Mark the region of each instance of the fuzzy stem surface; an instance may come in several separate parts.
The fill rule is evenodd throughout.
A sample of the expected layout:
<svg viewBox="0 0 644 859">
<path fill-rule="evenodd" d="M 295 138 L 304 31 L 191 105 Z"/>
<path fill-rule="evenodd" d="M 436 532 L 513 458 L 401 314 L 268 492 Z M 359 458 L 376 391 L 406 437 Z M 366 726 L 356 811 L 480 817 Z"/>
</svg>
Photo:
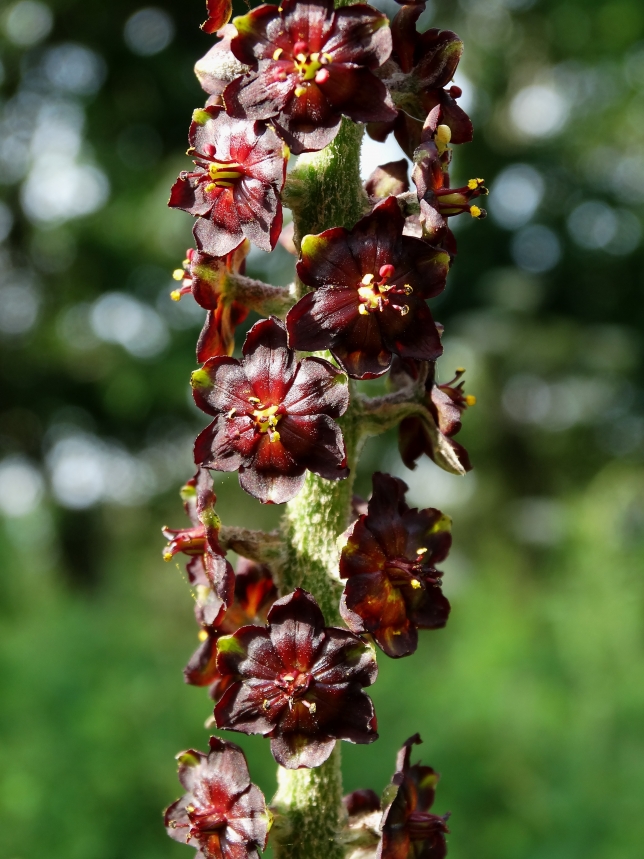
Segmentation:
<svg viewBox="0 0 644 859">
<path fill-rule="evenodd" d="M 320 605 L 328 625 L 341 624 L 338 607 L 342 588 L 338 575 L 339 549 L 337 539 L 349 524 L 354 476 L 361 445 L 358 424 L 361 409 L 355 407 L 356 393 L 351 382 L 351 406 L 340 421 L 345 439 L 350 476 L 342 481 L 329 481 L 309 473 L 303 488 L 296 498 L 287 505 L 282 524 L 284 538 L 285 560 L 281 573 L 281 591 L 286 594 L 299 586 L 312 593 Z M 337 226 L 351 227 L 365 212 L 368 203 L 360 179 L 360 150 L 364 127 L 343 119 L 338 135 L 324 150 L 302 156 L 290 176 L 284 201 L 292 209 L 295 227 L 295 243 L 298 248 L 303 236 Z M 278 772 L 278 791 L 273 802 L 280 815 L 280 823 L 272 838 L 277 859 L 342 859 L 344 852 L 339 837 L 342 791 L 340 748 L 338 742 L 329 760 L 313 770 L 287 770 L 280 768 Z M 307 289 L 299 282 L 298 293 L 303 295 Z"/>
</svg>

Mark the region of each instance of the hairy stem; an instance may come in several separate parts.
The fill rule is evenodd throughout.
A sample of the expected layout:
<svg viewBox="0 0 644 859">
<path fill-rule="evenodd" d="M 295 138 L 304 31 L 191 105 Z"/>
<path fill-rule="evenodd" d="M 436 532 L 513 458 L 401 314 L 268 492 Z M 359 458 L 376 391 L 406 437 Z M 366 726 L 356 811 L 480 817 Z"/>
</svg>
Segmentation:
<svg viewBox="0 0 644 859">
<path fill-rule="evenodd" d="M 339 550 L 337 540 L 349 523 L 354 475 L 360 450 L 359 420 L 361 408 L 352 389 L 349 409 L 341 421 L 351 475 L 343 481 L 329 481 L 309 473 L 303 489 L 287 507 L 283 520 L 285 560 L 281 576 L 282 594 L 300 586 L 312 593 L 318 601 L 328 624 L 340 623 L 338 607 L 342 588 L 338 576 Z M 365 212 L 367 204 L 360 177 L 360 147 L 364 128 L 344 119 L 338 135 L 324 150 L 302 156 L 289 178 L 284 201 L 292 209 L 295 227 L 294 241 L 298 248 L 303 236 L 337 226 L 351 227 Z M 273 803 L 281 814 L 281 823 L 274 833 L 273 842 L 277 859 L 342 859 L 344 852 L 338 834 L 341 809 L 342 787 L 339 743 L 329 759 L 322 767 L 311 770 L 278 770 L 278 791 Z M 298 284 L 299 296 L 305 292 L 303 285 Z"/>
<path fill-rule="evenodd" d="M 294 302 L 295 286 L 287 287 L 273 286 L 237 273 L 227 273 L 222 291 L 227 297 L 233 299 L 264 316 L 274 315 L 284 317 Z"/>
<path fill-rule="evenodd" d="M 269 565 L 274 573 L 278 573 L 283 561 L 283 541 L 278 531 L 268 532 L 248 529 L 236 526 L 222 526 L 219 533 L 219 541 L 222 548 L 226 551 L 231 550 L 244 557 L 257 563 Z"/>
</svg>

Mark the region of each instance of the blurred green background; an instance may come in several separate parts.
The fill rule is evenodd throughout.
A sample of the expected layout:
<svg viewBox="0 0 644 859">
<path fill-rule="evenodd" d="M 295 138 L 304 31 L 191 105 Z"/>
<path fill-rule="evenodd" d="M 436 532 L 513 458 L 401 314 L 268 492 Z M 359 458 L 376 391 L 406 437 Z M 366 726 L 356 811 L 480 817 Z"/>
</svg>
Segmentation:
<svg viewBox="0 0 644 859">
<path fill-rule="evenodd" d="M 482 175 L 492 189 L 487 222 L 456 222 L 460 250 L 445 294 L 433 305 L 446 328 L 443 381 L 461 364 L 479 403 L 467 413 L 462 436 L 476 467 L 465 479 L 449 476 L 425 461 L 410 473 L 400 463 L 393 435 L 367 446 L 357 486 L 366 495 L 372 470 L 387 469 L 407 479 L 413 504 L 439 506 L 454 518 L 454 551 L 445 565 L 445 588 L 454 610 L 446 630 L 424 635 L 418 653 L 399 663 L 380 658 L 381 675 L 373 691 L 382 736 L 375 747 L 343 747 L 347 788 L 382 788 L 391 776 L 396 748 L 410 734 L 421 731 L 423 759 L 442 773 L 436 809 L 452 811 L 450 857 L 461 859 L 640 859 L 644 840 L 644 703 L 642 623 L 644 551 L 644 409 L 641 338 L 644 322 L 642 224 L 644 189 L 644 8 L 638 0 L 433 0 L 422 18 L 426 25 L 454 28 L 467 46 L 457 81 L 476 124 L 475 142 L 455 152 L 454 184 Z M 202 0 L 167 0 L 143 7 L 133 0 L 5 1 L 0 10 L 0 555 L 3 576 L 0 606 L 0 855 L 9 859 L 156 859 L 191 855 L 164 835 L 160 810 L 180 794 L 172 755 L 189 745 L 205 748 L 206 692 L 183 685 L 181 670 L 197 642 L 191 600 L 179 565 L 162 563 L 160 526 L 184 524 L 177 489 L 191 473 L 190 440 L 205 421 L 190 402 L 188 380 L 203 312 L 188 298 L 170 302 L 171 274 L 191 242 L 189 217 L 164 208 L 171 181 L 188 162 L 184 155 L 190 111 L 204 100 L 191 68 L 213 41 L 198 30 L 204 12 Z M 218 480 L 219 511 L 226 522 L 271 528 L 280 513 L 242 495 L 233 476 Z M 242 737 L 255 779 L 269 796 L 274 788 L 274 765 L 262 740 Z M 289 281 L 290 257 L 252 254 L 249 273 L 280 284 Z M 367 144 L 364 170 L 397 156 L 395 147 Z"/>
</svg>

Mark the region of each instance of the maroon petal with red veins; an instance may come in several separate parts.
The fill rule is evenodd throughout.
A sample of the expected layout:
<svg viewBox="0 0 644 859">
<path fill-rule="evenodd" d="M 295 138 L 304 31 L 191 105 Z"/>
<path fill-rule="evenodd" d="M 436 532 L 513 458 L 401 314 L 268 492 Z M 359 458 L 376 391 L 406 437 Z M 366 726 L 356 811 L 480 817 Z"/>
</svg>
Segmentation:
<svg viewBox="0 0 644 859">
<path fill-rule="evenodd" d="M 310 594 L 301 589 L 297 590 L 274 603 L 268 614 L 268 622 L 270 626 L 270 639 L 285 669 L 295 665 L 301 670 L 309 670 L 324 639 L 324 617 L 317 603 Z"/>
<path fill-rule="evenodd" d="M 248 333 L 242 351 L 244 358 L 244 373 L 252 387 L 253 393 L 264 405 L 275 405 L 283 402 L 292 383 L 298 367 L 293 351 L 288 348 L 286 331 L 282 323 L 277 323 L 271 319 L 264 319 L 254 325 Z"/>
<path fill-rule="evenodd" d="M 282 402 L 289 415 L 305 416 L 321 412 L 333 418 L 341 417 L 345 412 L 349 403 L 349 394 L 344 375 L 340 373 L 327 361 L 314 357 L 308 357 L 301 361 L 290 389 Z"/>
</svg>

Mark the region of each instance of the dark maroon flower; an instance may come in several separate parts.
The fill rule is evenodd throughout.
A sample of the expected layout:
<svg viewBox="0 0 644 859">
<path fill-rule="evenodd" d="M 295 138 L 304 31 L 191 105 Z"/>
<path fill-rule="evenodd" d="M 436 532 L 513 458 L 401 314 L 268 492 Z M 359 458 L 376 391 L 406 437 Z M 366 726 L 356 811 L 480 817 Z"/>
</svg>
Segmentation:
<svg viewBox="0 0 644 859">
<path fill-rule="evenodd" d="M 366 4 L 358 4 L 334 10 L 333 0 L 285 0 L 281 6 L 263 5 L 233 20 L 239 34 L 231 43 L 231 50 L 238 59 L 252 68 L 251 72 L 234 80 L 223 93 L 226 108 L 232 116 L 254 120 L 270 120 L 295 154 L 321 149 L 329 143 L 338 131 L 342 113 L 357 122 L 392 121 L 397 116 L 385 86 L 373 73 L 387 58 L 391 50 L 391 38 L 386 16 Z"/>
<path fill-rule="evenodd" d="M 220 675 L 216 665 L 217 641 L 223 635 L 234 633 L 243 625 L 265 623 L 269 607 L 277 598 L 277 591 L 269 569 L 265 566 L 240 558 L 235 573 L 234 600 L 217 626 L 202 628 L 199 634 L 201 643 L 183 672 L 187 683 L 198 686 L 209 686 L 209 695 L 217 702 L 232 680 L 229 676 L 225 679 Z"/>
<path fill-rule="evenodd" d="M 219 543 L 220 520 L 215 511 L 216 498 L 210 473 L 205 468 L 199 468 L 196 474 L 181 490 L 184 508 L 192 523 L 192 528 L 174 530 L 165 527 L 161 530 L 169 542 L 163 556 L 167 562 L 180 552 L 191 557 L 186 568 L 190 582 L 195 588 L 195 613 L 200 624 L 209 625 L 218 623 L 233 600 L 235 583 L 234 572 Z"/>
<path fill-rule="evenodd" d="M 259 859 L 258 848 L 265 848 L 269 828 L 270 818 L 262 792 L 251 782 L 244 753 L 235 745 L 211 736 L 209 754 L 190 749 L 179 754 L 179 779 L 187 793 L 165 811 L 165 823 L 169 837 L 198 849 L 197 856 L 206 859 Z"/>
<path fill-rule="evenodd" d="M 375 714 L 371 700 L 361 689 L 375 682 L 377 671 L 375 656 L 371 648 L 347 630 L 324 626 L 323 616 L 313 596 L 297 588 L 293 593 L 275 602 L 268 614 L 268 626 L 244 626 L 235 634 L 218 640 L 218 668 L 223 676 L 230 675 L 236 679 L 214 709 L 217 727 L 271 737 L 271 750 L 278 763 L 289 769 L 320 766 L 329 756 L 338 738 L 355 743 L 370 743 L 377 739 Z"/>
<path fill-rule="evenodd" d="M 192 249 L 188 250 L 182 269 L 177 269 L 172 276 L 181 281 L 181 287 L 171 293 L 172 300 L 180 300 L 182 296 L 190 291 L 198 304 L 207 311 L 206 319 L 197 343 L 197 359 L 201 364 L 212 357 L 231 355 L 234 350 L 234 335 L 236 327 L 246 319 L 249 311 L 245 306 L 226 295 L 227 275 L 244 272 L 246 257 L 250 249 L 249 240 L 244 240 L 240 245 L 223 258 L 213 257 Z"/>
<path fill-rule="evenodd" d="M 361 515 L 351 528 L 340 561 L 340 576 L 347 580 L 340 606 L 341 615 L 349 628 L 356 634 L 370 633 L 387 656 L 400 657 L 415 652 L 418 642 L 418 629 L 432 629 L 444 627 L 451 607 L 441 591 L 442 574 L 434 566 L 446 557 L 451 545 L 451 520 L 437 509 L 410 509 L 405 501 L 406 484 L 401 480 L 377 471 L 373 476 L 373 492 L 366 515 Z"/>
<path fill-rule="evenodd" d="M 391 122 L 369 124 L 368 132 L 375 140 L 384 140 L 392 130 L 403 151 L 411 158 L 420 141 L 422 126 L 427 116 L 434 107 L 440 106 L 443 123 L 451 129 L 451 141 L 456 144 L 472 141 L 472 122 L 455 100 L 463 93 L 455 84 L 446 89 L 453 78 L 463 50 L 463 43 L 455 33 L 432 28 L 421 34 L 416 30 L 416 23 L 424 8 L 423 4 L 403 5 L 392 21 L 392 53 L 388 62 L 381 70 L 380 75 L 389 87 L 398 111 L 397 117 Z"/>
<path fill-rule="evenodd" d="M 365 192 L 375 203 L 390 196 L 396 196 L 409 191 L 408 166 L 408 161 L 404 158 L 398 161 L 389 162 L 376 168 L 365 183 Z"/>
<path fill-rule="evenodd" d="M 435 788 L 440 776 L 430 767 L 409 763 L 412 745 L 421 743 L 420 735 L 416 734 L 406 741 L 397 758 L 396 770 L 385 796 L 389 793 L 387 806 L 383 810 L 381 842 L 376 859 L 444 859 L 447 853 L 445 835 L 449 833 L 447 822 L 449 815 L 439 816 L 429 812 L 435 797 Z"/>
<path fill-rule="evenodd" d="M 461 367 L 457 371 L 455 377 L 448 383 L 440 385 L 435 382 L 435 367 L 431 366 L 426 385 L 426 392 L 424 400 L 427 411 L 425 419 L 418 417 L 404 418 L 399 427 L 399 448 L 403 462 L 409 468 L 415 468 L 416 460 L 424 453 L 445 470 L 459 474 L 464 474 L 472 468 L 467 450 L 452 438 L 460 431 L 462 426 L 461 415 L 466 408 L 475 404 L 476 397 L 464 393 L 462 377 L 465 371 Z"/>
<path fill-rule="evenodd" d="M 215 419 L 198 437 L 195 443 L 195 461 L 206 467 L 228 472 L 238 470 L 241 487 L 264 503 L 283 503 L 293 498 L 303 485 L 306 469 L 333 481 L 346 477 L 348 472 L 341 430 L 334 420 L 345 412 L 348 404 L 348 390 L 345 377 L 327 361 L 311 357 L 297 363 L 293 349 L 288 349 L 286 330 L 282 321 L 272 318 L 256 323 L 247 335 L 241 362 L 227 357 L 213 358 L 193 374 L 191 382 L 196 405 Z"/>
<path fill-rule="evenodd" d="M 486 211 L 473 202 L 478 197 L 487 195 L 488 191 L 482 179 L 470 179 L 466 187 L 451 188 L 448 168 L 452 151 L 447 147 L 450 132 L 447 126 L 439 125 L 433 130 L 426 125 L 423 131 L 423 140 L 414 153 L 415 167 L 412 174 L 412 180 L 416 186 L 420 207 L 420 222 L 425 240 L 435 244 L 442 240 L 447 230 L 447 218 L 466 213 L 477 219 L 486 218 Z"/>
<path fill-rule="evenodd" d="M 227 24 L 232 14 L 232 0 L 206 0 L 208 19 L 200 26 L 203 31 L 210 34 L 215 33 Z"/>
<path fill-rule="evenodd" d="M 387 372 L 394 354 L 420 360 L 435 360 L 442 352 L 439 335 L 425 299 L 435 296 L 444 289 L 450 258 L 446 252 L 433 248 L 419 239 L 403 235 L 404 219 L 394 197 L 388 197 L 350 230 L 342 227 L 333 228 L 315 236 L 304 236 L 301 247 L 302 258 L 296 268 L 303 283 L 314 288 L 293 307 L 286 318 L 292 348 L 310 351 L 328 349 L 352 378 L 372 378 Z"/>
<path fill-rule="evenodd" d="M 222 257 L 234 250 L 246 237 L 263 250 L 269 251 L 274 248 L 282 228 L 282 210 L 279 195 L 284 183 L 287 159 L 283 144 L 274 132 L 260 123 L 230 118 L 221 107 L 215 105 L 195 112 L 189 133 L 190 153 L 194 155 L 195 171 L 182 173 L 170 192 L 169 207 L 182 209 L 197 218 L 193 231 L 198 249 L 212 256 Z"/>
</svg>

